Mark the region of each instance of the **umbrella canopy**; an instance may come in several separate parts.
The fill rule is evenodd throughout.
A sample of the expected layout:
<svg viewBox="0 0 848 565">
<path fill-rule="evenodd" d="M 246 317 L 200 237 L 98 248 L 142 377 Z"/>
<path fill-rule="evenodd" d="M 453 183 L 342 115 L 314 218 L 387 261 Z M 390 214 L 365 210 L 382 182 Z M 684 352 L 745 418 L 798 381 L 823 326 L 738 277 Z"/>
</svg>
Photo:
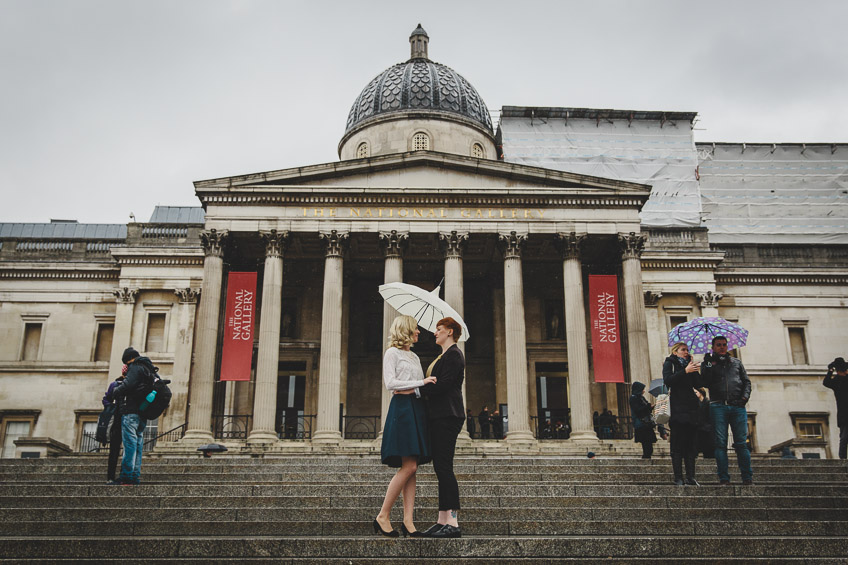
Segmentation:
<svg viewBox="0 0 848 565">
<path fill-rule="evenodd" d="M 749 331 L 739 325 L 719 317 L 699 317 L 676 326 L 668 334 L 668 346 L 678 342 L 685 342 L 689 348 L 690 352 L 700 354 L 711 351 L 711 341 L 716 336 L 723 336 L 727 338 L 729 350 L 744 346 L 746 343 Z"/>
<path fill-rule="evenodd" d="M 437 322 L 443 318 L 450 317 L 457 321 L 463 329 L 459 341 L 466 341 L 469 337 L 468 329 L 462 318 L 455 310 L 439 297 L 440 285 L 430 292 L 416 286 L 399 282 L 382 284 L 379 288 L 379 292 L 386 302 L 401 314 L 414 317 L 420 326 L 435 333 Z"/>
<path fill-rule="evenodd" d="M 665 386 L 663 379 L 653 379 L 650 383 L 647 389 L 648 392 L 655 397 L 659 396 L 661 394 L 668 394 L 669 390 L 667 386 Z"/>
</svg>

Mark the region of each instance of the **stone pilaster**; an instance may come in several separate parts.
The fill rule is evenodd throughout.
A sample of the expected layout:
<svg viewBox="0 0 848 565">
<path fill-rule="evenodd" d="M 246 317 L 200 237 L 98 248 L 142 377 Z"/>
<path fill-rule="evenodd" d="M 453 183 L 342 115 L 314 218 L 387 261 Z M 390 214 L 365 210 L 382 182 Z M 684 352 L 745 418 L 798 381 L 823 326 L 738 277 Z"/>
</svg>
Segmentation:
<svg viewBox="0 0 848 565">
<path fill-rule="evenodd" d="M 408 242 L 408 234 L 393 230 L 389 232 L 379 232 L 379 238 L 385 255 L 384 268 L 384 283 L 397 282 L 403 282 L 403 254 Z M 381 351 L 385 351 L 390 327 L 395 317 L 399 315 L 388 303 L 384 303 L 382 345 Z M 391 399 L 391 392 L 387 390 L 381 377 L 380 381 L 381 391 L 381 413 L 380 430 L 377 440 L 381 440 L 385 419 Z"/>
<path fill-rule="evenodd" d="M 506 341 L 506 357 L 509 423 L 507 435 L 507 440 L 511 442 L 532 442 L 534 438 L 529 423 L 528 398 L 528 382 L 525 321 L 523 297 L 523 280 L 521 256 L 521 249 L 526 241 L 527 236 L 513 231 L 507 234 L 499 234 L 499 240 L 504 256 L 505 335 Z"/>
<path fill-rule="evenodd" d="M 647 327 L 641 272 L 640 258 L 646 241 L 646 236 L 631 232 L 627 234 L 618 234 L 619 245 L 622 253 L 622 266 L 626 321 L 628 338 L 628 357 L 630 365 L 630 375 L 631 381 L 650 382 L 651 370 L 649 357 Z"/>
<path fill-rule="evenodd" d="M 463 251 L 469 236 L 467 232 L 452 231 L 439 233 L 439 239 L 445 255 L 445 300 L 460 316 L 464 316 L 464 286 L 463 263 Z M 459 440 L 470 440 L 469 433 L 464 425 L 459 436 Z M 467 405 L 466 389 L 467 375 L 462 384 L 462 391 L 463 403 Z M 457 344 L 465 355 L 465 341 Z"/>
<path fill-rule="evenodd" d="M 252 444 L 276 443 L 277 435 L 275 430 L 276 394 L 278 375 L 282 299 L 283 257 L 288 241 L 289 233 L 284 231 L 260 231 L 259 235 L 265 246 L 265 258 L 259 336 L 252 428 L 247 441 Z"/>
<path fill-rule="evenodd" d="M 704 317 L 719 317 L 718 308 L 718 303 L 724 294 L 711 291 L 707 291 L 705 292 L 697 292 L 696 295 L 699 298 L 701 310 L 701 315 Z"/>
<path fill-rule="evenodd" d="M 136 298 L 139 292 L 137 288 L 122 287 L 112 291 L 117 301 L 112 344 L 110 355 L 109 376 L 112 381 L 120 375 L 123 364 L 121 358 L 124 350 L 130 345 L 133 316 Z"/>
<path fill-rule="evenodd" d="M 173 396 L 169 407 L 164 416 L 164 420 L 159 422 L 159 429 L 164 432 L 182 424 L 186 421 L 187 397 L 191 372 L 192 352 L 196 311 L 196 306 L 201 293 L 201 288 L 184 287 L 175 289 L 174 293 L 179 299 L 177 314 L 177 340 L 174 355 L 174 362 L 170 386 Z"/>
<path fill-rule="evenodd" d="M 318 409 L 316 431 L 313 437 L 313 442 L 326 443 L 333 443 L 341 440 L 341 433 L 339 427 L 339 414 L 341 367 L 342 290 L 343 274 L 343 253 L 347 243 L 348 233 L 333 231 L 318 234 L 324 241 L 326 246 L 321 338 L 321 346 L 318 391 Z"/>
<path fill-rule="evenodd" d="M 205 254 L 201 299 L 199 304 L 196 327 L 197 336 L 195 354 L 195 369 L 189 395 L 188 418 L 188 425 L 183 441 L 194 443 L 212 442 L 213 438 L 212 431 L 212 401 L 219 326 L 219 318 L 222 294 L 223 258 L 225 247 L 229 237 L 229 232 L 212 229 L 201 233 L 201 241 Z"/>
<path fill-rule="evenodd" d="M 569 384 L 572 432 L 570 438 L 574 440 L 597 440 L 592 419 L 592 408 L 587 341 L 586 317 L 585 312 L 582 267 L 580 252 L 581 245 L 585 242 L 586 236 L 572 232 L 567 234 L 557 234 L 557 244 L 561 252 L 563 263 L 564 307 L 569 377 Z"/>
<path fill-rule="evenodd" d="M 649 362 L 651 369 L 651 380 L 662 378 L 662 366 L 667 350 L 667 335 L 664 329 L 662 314 L 658 307 L 659 302 L 663 295 L 659 292 L 645 290 L 643 295 L 646 312 L 646 325 L 648 333 L 649 351 Z"/>
</svg>

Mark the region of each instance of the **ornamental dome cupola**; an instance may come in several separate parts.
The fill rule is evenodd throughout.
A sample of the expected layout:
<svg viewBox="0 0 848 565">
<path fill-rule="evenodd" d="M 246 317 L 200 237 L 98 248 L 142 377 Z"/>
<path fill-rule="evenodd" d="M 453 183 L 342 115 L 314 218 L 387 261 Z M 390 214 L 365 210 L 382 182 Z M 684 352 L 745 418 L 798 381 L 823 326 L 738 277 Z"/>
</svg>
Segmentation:
<svg viewBox="0 0 848 565">
<path fill-rule="evenodd" d="M 409 37 L 410 59 L 387 69 L 370 81 L 355 100 L 351 108 L 343 137 L 339 145 L 339 156 L 343 160 L 420 150 L 460 154 L 480 158 L 496 159 L 492 122 L 486 105 L 474 87 L 461 75 L 449 67 L 430 60 L 428 54 L 429 36 L 420 24 Z"/>
</svg>

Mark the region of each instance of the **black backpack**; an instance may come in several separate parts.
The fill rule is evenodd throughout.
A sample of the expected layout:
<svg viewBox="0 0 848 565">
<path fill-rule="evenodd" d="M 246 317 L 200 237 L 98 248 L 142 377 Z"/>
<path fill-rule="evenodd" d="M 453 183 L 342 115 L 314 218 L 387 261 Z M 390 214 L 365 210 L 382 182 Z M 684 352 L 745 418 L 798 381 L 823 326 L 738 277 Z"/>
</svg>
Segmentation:
<svg viewBox="0 0 848 565">
<path fill-rule="evenodd" d="M 153 383 L 150 391 L 156 393 L 154 399 L 150 402 L 143 400 L 139 407 L 139 416 L 144 419 L 151 420 L 158 418 L 165 410 L 169 405 L 172 395 L 170 388 L 167 386 L 172 381 L 165 379 L 156 379 Z"/>
</svg>

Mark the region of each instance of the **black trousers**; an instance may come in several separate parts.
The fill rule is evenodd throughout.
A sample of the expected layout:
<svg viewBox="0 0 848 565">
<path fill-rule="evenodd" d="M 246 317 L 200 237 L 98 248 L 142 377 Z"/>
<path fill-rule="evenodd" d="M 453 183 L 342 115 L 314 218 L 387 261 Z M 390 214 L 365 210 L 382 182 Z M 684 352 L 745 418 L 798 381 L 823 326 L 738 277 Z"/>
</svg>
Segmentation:
<svg viewBox="0 0 848 565">
<path fill-rule="evenodd" d="M 120 456 L 122 441 L 122 428 L 120 415 L 116 415 L 111 428 L 108 458 L 107 479 L 112 480 L 116 479 L 116 473 L 118 460 Z"/>
<path fill-rule="evenodd" d="M 438 480 L 439 510 L 443 511 L 460 509 L 458 484 L 453 469 L 453 464 L 457 438 L 464 422 L 463 418 L 448 417 L 430 420 L 431 451 L 434 468 Z"/>
<path fill-rule="evenodd" d="M 670 423 L 671 433 L 670 446 L 671 454 L 680 456 L 684 459 L 690 458 L 695 459 L 698 454 L 698 431 L 697 426 L 693 424 L 676 422 L 672 420 Z"/>
</svg>

